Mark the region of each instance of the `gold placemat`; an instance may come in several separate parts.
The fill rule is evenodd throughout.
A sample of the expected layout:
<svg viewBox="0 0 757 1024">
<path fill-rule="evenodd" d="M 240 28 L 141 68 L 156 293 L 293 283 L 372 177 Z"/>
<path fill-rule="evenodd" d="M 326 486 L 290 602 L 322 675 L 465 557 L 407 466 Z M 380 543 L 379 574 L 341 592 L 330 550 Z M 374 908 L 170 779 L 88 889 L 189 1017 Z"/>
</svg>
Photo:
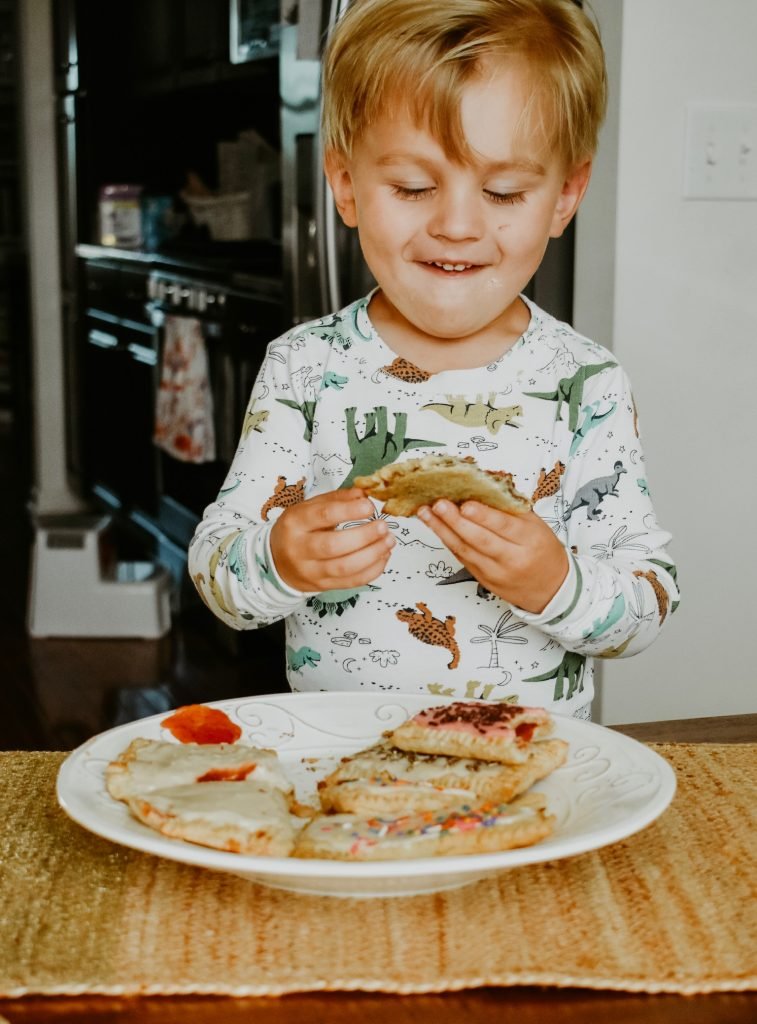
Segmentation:
<svg viewBox="0 0 757 1024">
<path fill-rule="evenodd" d="M 653 745 L 676 769 L 679 789 L 671 807 L 648 829 L 602 850 L 565 860 L 519 868 L 457 890 L 427 896 L 366 900 L 302 896 L 265 888 L 236 877 L 190 867 L 122 848 L 92 835 L 69 820 L 57 805 L 53 788 L 63 753 L 0 753 L 0 997 L 30 994 L 175 994 L 270 995 L 317 990 L 353 990 L 424 993 L 491 985 L 554 985 L 645 992 L 700 993 L 757 989 L 757 867 L 754 860 L 757 745 Z"/>
</svg>

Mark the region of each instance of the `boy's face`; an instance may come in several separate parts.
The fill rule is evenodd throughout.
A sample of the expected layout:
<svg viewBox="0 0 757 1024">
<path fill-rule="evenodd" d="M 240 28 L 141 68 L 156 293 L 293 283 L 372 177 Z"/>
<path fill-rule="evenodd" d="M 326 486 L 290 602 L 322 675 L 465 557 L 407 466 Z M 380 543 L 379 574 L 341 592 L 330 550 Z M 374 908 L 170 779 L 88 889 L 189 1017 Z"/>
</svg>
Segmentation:
<svg viewBox="0 0 757 1024">
<path fill-rule="evenodd" d="M 511 69 L 478 79 L 466 85 L 461 104 L 461 124 L 476 162 L 461 164 L 452 161 L 429 131 L 416 125 L 402 106 L 370 125 L 356 142 L 350 159 L 330 153 L 325 168 L 341 215 L 348 227 L 357 227 L 364 257 L 382 291 L 384 319 L 425 342 L 514 340 L 522 329 L 523 310 L 519 295 L 539 265 L 550 237 L 559 237 L 574 214 L 588 184 L 590 162 L 569 173 L 557 156 L 548 154 L 525 134 L 516 149 L 516 127 L 525 101 L 521 75 Z"/>
</svg>

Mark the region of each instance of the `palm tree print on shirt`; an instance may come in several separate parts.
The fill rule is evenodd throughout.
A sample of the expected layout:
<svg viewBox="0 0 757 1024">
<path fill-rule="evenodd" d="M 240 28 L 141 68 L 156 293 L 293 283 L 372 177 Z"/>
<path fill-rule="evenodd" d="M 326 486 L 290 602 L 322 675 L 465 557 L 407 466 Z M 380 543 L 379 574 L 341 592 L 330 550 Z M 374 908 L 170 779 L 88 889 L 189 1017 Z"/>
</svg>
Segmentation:
<svg viewBox="0 0 757 1024">
<path fill-rule="evenodd" d="M 520 621 L 509 623 L 513 613 L 508 609 L 499 618 L 493 628 L 479 623 L 478 628 L 483 635 L 471 638 L 471 643 L 490 643 L 490 656 L 488 668 L 499 668 L 499 643 L 526 644 L 527 638 L 514 634 L 525 627 L 525 623 Z"/>
</svg>

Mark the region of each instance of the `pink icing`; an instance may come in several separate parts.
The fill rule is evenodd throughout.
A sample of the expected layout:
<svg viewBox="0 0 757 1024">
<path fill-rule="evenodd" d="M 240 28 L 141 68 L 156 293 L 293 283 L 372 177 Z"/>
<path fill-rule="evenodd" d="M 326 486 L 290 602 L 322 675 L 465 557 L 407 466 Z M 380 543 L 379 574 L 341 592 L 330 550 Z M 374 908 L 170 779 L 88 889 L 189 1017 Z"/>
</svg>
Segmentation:
<svg viewBox="0 0 757 1024">
<path fill-rule="evenodd" d="M 503 704 L 481 704 L 462 702 L 455 703 L 425 709 L 413 717 L 412 722 L 420 726 L 438 729 L 449 732 L 527 742 L 536 728 L 550 719 L 545 709 Z"/>
</svg>

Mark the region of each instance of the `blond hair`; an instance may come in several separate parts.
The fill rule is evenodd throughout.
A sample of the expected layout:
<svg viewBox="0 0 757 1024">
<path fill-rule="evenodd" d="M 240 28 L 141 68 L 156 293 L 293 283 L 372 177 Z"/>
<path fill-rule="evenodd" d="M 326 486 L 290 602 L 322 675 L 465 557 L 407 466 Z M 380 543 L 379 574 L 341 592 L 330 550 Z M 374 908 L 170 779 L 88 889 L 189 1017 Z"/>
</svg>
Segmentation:
<svg viewBox="0 0 757 1024">
<path fill-rule="evenodd" d="M 418 125 L 426 126 L 451 158 L 460 161 L 471 158 L 459 120 L 462 88 L 486 68 L 514 66 L 525 69 L 527 96 L 519 131 L 537 134 L 540 143 L 573 167 L 593 155 L 606 106 L 606 69 L 597 26 L 573 0 L 354 0 L 332 35 L 324 58 L 322 127 L 324 148 L 349 156 L 359 133 L 399 101 L 405 104 Z"/>
</svg>

